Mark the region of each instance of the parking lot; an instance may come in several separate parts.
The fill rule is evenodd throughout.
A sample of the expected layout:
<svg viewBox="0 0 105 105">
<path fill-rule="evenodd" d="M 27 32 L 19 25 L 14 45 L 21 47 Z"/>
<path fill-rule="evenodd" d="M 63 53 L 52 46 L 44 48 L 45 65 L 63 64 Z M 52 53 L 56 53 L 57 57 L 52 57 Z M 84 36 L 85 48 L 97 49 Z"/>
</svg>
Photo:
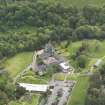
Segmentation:
<svg viewBox="0 0 105 105">
<path fill-rule="evenodd" d="M 54 86 L 54 89 L 53 89 L 51 94 L 49 95 L 48 95 L 46 104 L 44 105 L 66 105 L 67 102 L 69 97 L 71 94 L 71 92 L 75 84 L 75 81 L 64 81 L 66 82 L 62 81 L 51 81 L 50 84 Z"/>
</svg>

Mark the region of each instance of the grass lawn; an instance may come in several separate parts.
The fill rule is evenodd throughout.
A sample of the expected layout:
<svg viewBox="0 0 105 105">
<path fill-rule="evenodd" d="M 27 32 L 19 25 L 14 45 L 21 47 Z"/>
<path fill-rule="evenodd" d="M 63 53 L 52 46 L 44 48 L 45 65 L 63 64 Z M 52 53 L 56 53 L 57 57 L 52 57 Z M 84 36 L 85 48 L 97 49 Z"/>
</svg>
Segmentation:
<svg viewBox="0 0 105 105">
<path fill-rule="evenodd" d="M 49 82 L 47 80 L 35 77 L 36 75 L 34 73 L 35 76 L 25 76 L 21 78 L 19 82 L 29 83 L 34 84 L 47 84 Z"/>
<path fill-rule="evenodd" d="M 65 5 L 66 6 L 71 6 L 71 5 L 75 6 L 79 8 L 83 7 L 84 5 L 91 4 L 99 6 L 101 6 L 105 4 L 105 0 L 39 0 L 46 3 L 56 3 L 54 4 L 59 3 L 61 3 Z"/>
<path fill-rule="evenodd" d="M 89 46 L 90 50 L 89 48 L 89 54 L 88 54 L 91 59 L 91 57 L 94 58 L 99 58 L 105 56 L 105 46 L 104 48 L 105 44 L 105 41 L 93 40 L 85 40 L 89 43 L 90 47 Z M 81 41 L 73 42 L 66 48 L 65 49 L 66 42 L 62 42 L 59 47 L 59 44 L 57 47 L 58 52 L 61 52 L 63 54 L 61 55 L 66 55 L 66 53 L 69 53 L 70 56 L 74 54 L 82 44 L 83 41 L 86 41 L 84 40 Z"/>
<path fill-rule="evenodd" d="M 75 53 L 80 46 L 81 46 L 82 42 L 83 41 L 72 42 L 66 49 L 65 46 L 67 42 L 65 41 L 63 42 L 59 45 L 56 46 L 57 52 L 57 53 L 61 53 L 61 55 L 65 56 L 69 56 Z M 68 53 L 69 53 L 69 54 L 68 55 Z"/>
<path fill-rule="evenodd" d="M 72 92 L 72 94 L 68 102 L 68 105 L 84 105 L 87 92 L 87 91 L 89 84 L 89 78 L 87 77 L 79 77 L 77 82 Z"/>
<path fill-rule="evenodd" d="M 54 79 L 57 80 L 61 80 L 62 82 L 65 78 L 66 74 L 62 73 L 58 73 L 54 75 Z M 73 75 L 68 75 L 67 80 L 76 80 L 77 82 L 78 78 L 78 75 L 72 74 Z"/>
<path fill-rule="evenodd" d="M 20 72 L 28 66 L 28 64 L 30 64 L 32 60 L 32 52 L 26 52 L 18 54 L 11 58 L 6 60 L 6 61 L 3 62 L 3 65 L 8 72 L 9 72 L 12 77 L 14 77 Z"/>
</svg>

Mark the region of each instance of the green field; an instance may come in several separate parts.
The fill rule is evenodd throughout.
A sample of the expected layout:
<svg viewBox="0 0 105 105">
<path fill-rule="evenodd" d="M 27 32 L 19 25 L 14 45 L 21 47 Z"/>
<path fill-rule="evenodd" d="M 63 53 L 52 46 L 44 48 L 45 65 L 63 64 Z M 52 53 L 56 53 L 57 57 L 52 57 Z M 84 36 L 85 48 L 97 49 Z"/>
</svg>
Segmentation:
<svg viewBox="0 0 105 105">
<path fill-rule="evenodd" d="M 75 53 L 82 44 L 82 42 L 86 42 L 90 45 L 89 50 L 89 54 L 90 52 L 89 57 L 96 58 L 103 57 L 105 54 L 105 46 L 104 48 L 105 44 L 105 41 L 93 40 L 81 40 L 83 41 L 72 42 L 66 49 L 65 46 L 66 42 L 62 42 L 59 47 L 59 45 L 58 44 L 57 49 L 58 51 L 59 49 L 59 53 L 60 51 L 62 55 L 66 56 L 67 53 L 67 57 L 69 52 L 69 56 L 70 56 Z M 96 47 L 97 45 L 98 47 L 97 52 L 96 50 L 95 46 Z"/>
<path fill-rule="evenodd" d="M 28 66 L 28 64 L 30 64 L 32 60 L 32 53 L 30 52 L 26 52 L 18 54 L 11 58 L 6 60 L 6 61 L 3 62 L 3 65 L 5 68 L 9 73 L 12 77 L 14 77 L 20 72 Z"/>
<path fill-rule="evenodd" d="M 96 5 L 101 7 L 101 6 L 105 4 L 105 0 L 39 0 L 46 3 L 56 3 L 54 4 L 59 3 L 61 3 L 65 5 L 66 6 L 71 6 L 72 5 L 80 8 L 88 4 L 91 4 Z"/>
<path fill-rule="evenodd" d="M 87 91 L 89 84 L 89 78 L 87 77 L 79 77 L 77 81 L 76 85 L 73 90 L 72 93 L 72 94 L 69 100 L 68 105 L 84 105 L 85 104 L 85 100 Z"/>
<path fill-rule="evenodd" d="M 29 83 L 34 84 L 47 84 L 49 79 L 51 78 L 46 78 L 45 76 L 41 77 L 37 75 L 34 75 L 36 74 L 32 71 L 28 71 L 25 75 L 20 78 L 19 82 Z"/>
</svg>

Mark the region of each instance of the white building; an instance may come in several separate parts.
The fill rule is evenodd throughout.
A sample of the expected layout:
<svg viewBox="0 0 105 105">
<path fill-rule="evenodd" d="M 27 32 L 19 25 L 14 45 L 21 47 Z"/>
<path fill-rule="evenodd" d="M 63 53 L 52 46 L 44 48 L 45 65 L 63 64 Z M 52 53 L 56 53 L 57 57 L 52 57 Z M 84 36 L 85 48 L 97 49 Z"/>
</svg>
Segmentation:
<svg viewBox="0 0 105 105">
<path fill-rule="evenodd" d="M 102 60 L 103 59 L 98 59 L 94 65 L 96 67 L 97 67 L 101 64 Z"/>
<path fill-rule="evenodd" d="M 69 62 L 63 62 L 59 64 L 61 68 L 63 71 L 64 72 L 68 72 L 69 69 L 70 71 L 70 67 L 68 63 Z"/>
<path fill-rule="evenodd" d="M 19 83 L 19 86 L 24 88 L 26 90 L 30 92 L 39 92 L 44 93 L 48 91 L 49 87 L 49 85 L 46 85 L 42 84 L 44 85 L 37 84 L 33 84 L 23 83 Z"/>
</svg>

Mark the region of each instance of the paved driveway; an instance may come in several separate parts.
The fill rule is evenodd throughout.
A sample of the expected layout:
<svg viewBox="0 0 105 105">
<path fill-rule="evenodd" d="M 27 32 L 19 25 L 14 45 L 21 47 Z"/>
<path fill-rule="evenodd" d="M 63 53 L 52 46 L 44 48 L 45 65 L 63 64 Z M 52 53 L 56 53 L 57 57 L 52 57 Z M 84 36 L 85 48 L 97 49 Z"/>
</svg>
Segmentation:
<svg viewBox="0 0 105 105">
<path fill-rule="evenodd" d="M 75 81 L 65 81 L 67 82 L 61 81 L 51 81 L 50 84 L 55 86 L 54 87 L 54 88 L 52 92 L 48 97 L 47 101 L 45 105 L 65 105 L 67 103 L 69 96 L 71 93 L 73 86 L 74 88 Z"/>
</svg>

